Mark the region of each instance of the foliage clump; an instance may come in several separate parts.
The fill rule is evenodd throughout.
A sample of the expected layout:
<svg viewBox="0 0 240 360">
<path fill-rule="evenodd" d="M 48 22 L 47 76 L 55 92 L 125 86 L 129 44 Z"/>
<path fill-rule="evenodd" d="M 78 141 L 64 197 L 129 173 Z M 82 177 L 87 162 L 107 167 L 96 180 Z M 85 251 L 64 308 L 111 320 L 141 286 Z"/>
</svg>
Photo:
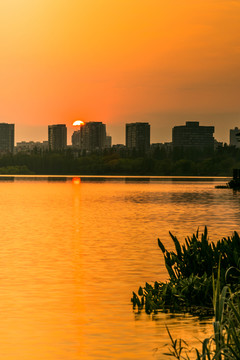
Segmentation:
<svg viewBox="0 0 240 360">
<path fill-rule="evenodd" d="M 238 268 L 240 264 L 240 239 L 238 233 L 235 231 L 231 237 L 224 238 L 214 243 L 209 241 L 207 227 L 205 227 L 204 231 L 200 236 L 199 231 L 187 238 L 182 246 L 179 241 L 171 232 L 170 235 L 174 243 L 175 251 L 167 251 L 162 243 L 158 238 L 158 244 L 164 256 L 165 265 L 169 275 L 169 281 L 165 282 L 155 282 L 154 285 L 146 284 L 143 288 L 139 287 L 138 294 L 134 293 L 131 300 L 134 308 L 143 309 L 148 313 L 159 310 L 168 311 L 185 311 L 199 315 L 209 315 L 213 313 L 212 301 L 213 285 L 213 276 L 217 277 L 219 263 L 221 263 L 221 270 L 219 276 L 221 289 L 227 284 L 232 291 L 236 290 L 236 285 L 240 280 Z"/>
</svg>

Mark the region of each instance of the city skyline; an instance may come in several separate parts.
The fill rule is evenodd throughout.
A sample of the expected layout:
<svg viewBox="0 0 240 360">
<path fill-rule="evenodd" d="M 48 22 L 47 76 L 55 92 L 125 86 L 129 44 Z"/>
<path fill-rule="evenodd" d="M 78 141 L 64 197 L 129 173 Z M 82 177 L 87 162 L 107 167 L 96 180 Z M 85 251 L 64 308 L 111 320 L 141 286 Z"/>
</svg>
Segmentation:
<svg viewBox="0 0 240 360">
<path fill-rule="evenodd" d="M 216 139 L 227 142 L 226 129 L 239 126 L 240 118 L 239 96 L 240 88 L 240 51 L 239 26 L 240 5 L 239 1 L 223 0 L 204 0 L 200 2 L 193 2 L 189 0 L 162 2 L 158 0 L 122 2 L 113 2 L 109 0 L 94 0 L 49 2 L 45 0 L 29 1 L 2 0 L 0 11 L 1 32 L 0 39 L 2 54 L 0 61 L 0 100 L 0 122 L 16 123 L 16 140 L 43 140 L 47 138 L 46 124 L 66 123 L 68 127 L 76 119 L 81 119 L 86 122 L 99 121 L 106 123 L 115 143 L 122 143 L 124 138 L 123 124 L 131 122 L 150 122 L 154 128 L 153 143 L 159 138 L 162 142 L 170 140 L 172 127 L 186 121 L 199 121 L 204 125 L 211 123 L 216 129 Z"/>
<path fill-rule="evenodd" d="M 211 122 L 207 120 L 203 121 L 200 117 L 195 119 L 187 119 L 183 117 L 181 120 L 175 121 L 172 118 L 164 127 L 164 132 L 158 132 L 159 126 L 154 120 L 152 125 L 153 129 L 151 136 L 151 142 L 167 142 L 171 141 L 172 133 L 172 128 L 175 126 L 180 126 L 187 121 L 200 121 L 202 125 L 208 126 L 210 124 L 215 126 L 215 138 L 219 141 L 226 143 L 229 143 L 229 129 L 231 128 L 240 127 L 240 114 L 239 116 L 239 120 L 223 123 L 225 124 L 215 125 L 216 121 Z M 47 140 L 48 136 L 47 124 L 45 125 L 34 126 L 30 125 L 23 126 L 15 124 L 16 125 L 15 132 L 16 142 L 27 141 L 39 141 L 41 142 Z M 125 123 L 115 126 L 111 124 L 106 124 L 108 130 L 107 133 L 112 136 L 112 140 L 113 144 L 125 143 L 125 131 L 124 129 Z M 72 133 L 76 130 L 75 127 L 70 124 L 67 126 L 70 130 L 67 135 L 67 145 L 71 144 Z M 131 122 L 146 122 L 144 121 L 136 120 Z M 57 125 L 58 121 L 54 124 Z M 6 123 L 6 121 L 1 121 Z"/>
<path fill-rule="evenodd" d="M 152 133 L 152 129 L 150 132 L 151 124 L 143 122 L 127 123 L 124 124 L 124 141 L 121 143 L 115 144 L 112 142 L 112 138 L 111 134 L 107 130 L 106 125 L 101 122 L 90 122 L 81 124 L 80 130 L 73 126 L 75 128 L 70 133 L 67 131 L 68 127 L 64 124 L 56 124 L 48 125 L 47 128 L 48 135 L 47 136 L 47 140 L 45 139 L 41 141 L 30 140 L 24 139 L 20 141 L 14 141 L 15 145 L 19 144 L 20 146 L 24 146 L 24 143 L 36 143 L 43 144 L 49 142 L 49 138 L 51 138 L 50 129 L 59 128 L 65 127 L 66 134 L 64 136 L 71 139 L 69 143 L 66 139 L 66 144 L 63 148 L 67 146 L 75 146 L 79 141 L 79 137 L 83 130 L 85 135 L 89 136 L 90 134 L 91 124 L 94 128 L 97 124 L 104 128 L 104 132 L 102 135 L 98 134 L 99 140 L 102 144 L 105 143 L 107 138 L 111 139 L 110 141 L 112 145 L 125 145 L 131 148 L 129 137 L 128 130 L 130 127 L 134 128 L 138 126 L 142 127 L 141 136 L 145 137 L 144 132 L 144 126 L 150 128 L 146 131 L 149 132 L 147 136 L 149 144 L 171 144 L 174 140 L 174 132 L 178 129 L 187 129 L 189 125 L 189 131 L 194 125 L 193 129 L 201 129 L 203 132 L 203 136 L 205 131 L 213 132 L 214 136 L 213 135 L 213 140 L 223 144 L 225 143 L 229 145 L 235 145 L 239 147 L 238 144 L 236 145 L 236 140 L 235 135 L 239 136 L 240 129 L 237 126 L 233 129 L 228 128 L 228 134 L 225 134 L 228 138 L 226 142 L 222 142 L 217 139 L 215 135 L 215 127 L 210 124 L 205 125 L 201 124 L 197 121 L 186 121 L 185 124 L 175 125 L 170 129 L 171 133 L 170 141 L 163 142 L 158 139 L 154 142 L 151 137 Z M 14 126 L 14 139 L 15 137 L 15 124 L 0 123 L 0 125 L 10 125 Z M 90 138 L 83 141 L 91 142 Z M 85 144 L 86 149 L 88 149 L 90 145 L 86 146 Z M 104 139 L 100 140 L 103 135 Z M 82 129 L 86 127 L 86 130 Z M 109 147 L 109 144 L 106 146 Z M 102 145 L 99 147 L 102 148 Z"/>
</svg>

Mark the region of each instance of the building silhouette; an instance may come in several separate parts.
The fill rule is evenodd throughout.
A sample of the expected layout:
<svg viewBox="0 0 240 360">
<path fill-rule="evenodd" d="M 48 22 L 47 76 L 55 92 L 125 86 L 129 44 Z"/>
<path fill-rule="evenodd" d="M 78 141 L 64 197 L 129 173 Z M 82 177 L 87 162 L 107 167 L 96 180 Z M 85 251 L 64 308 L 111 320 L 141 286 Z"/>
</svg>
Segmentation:
<svg viewBox="0 0 240 360">
<path fill-rule="evenodd" d="M 109 135 L 106 136 L 105 148 L 110 149 L 112 146 L 112 137 Z"/>
<path fill-rule="evenodd" d="M 72 136 L 72 143 L 73 147 L 79 148 L 80 150 L 88 152 L 91 152 L 105 149 L 107 143 L 106 138 L 106 125 L 101 122 L 87 122 L 79 128 L 81 129 L 79 130 L 74 132 Z"/>
<path fill-rule="evenodd" d="M 235 146 L 236 148 L 240 148 L 240 129 L 237 127 L 233 128 L 235 129 L 230 129 L 230 144 L 231 146 Z"/>
<path fill-rule="evenodd" d="M 15 151 L 16 153 L 21 152 L 31 153 L 32 152 L 36 150 L 37 151 L 44 151 L 48 150 L 48 141 L 39 142 L 29 141 L 22 141 L 16 143 Z"/>
<path fill-rule="evenodd" d="M 14 147 L 14 131 L 15 125 L 13 124 L 4 123 L 0 123 L 0 152 L 3 153 L 9 153 L 7 152 L 13 153 Z"/>
<path fill-rule="evenodd" d="M 213 135 L 214 131 L 214 126 L 200 126 L 198 122 L 193 121 L 189 121 L 183 126 L 175 126 L 172 130 L 172 143 L 173 147 L 205 149 L 208 148 L 212 150 L 214 149 L 214 139 Z"/>
<path fill-rule="evenodd" d="M 80 144 L 81 134 L 80 130 L 75 130 L 77 131 L 74 131 L 71 138 L 72 140 L 72 146 L 75 148 L 80 148 Z"/>
<path fill-rule="evenodd" d="M 65 124 L 58 124 L 56 125 L 49 125 L 48 128 L 48 138 L 49 150 L 56 151 L 61 151 L 67 148 L 67 128 Z"/>
<path fill-rule="evenodd" d="M 135 150 L 135 151 L 144 153 L 149 150 L 150 146 L 150 125 L 149 123 L 141 122 L 138 122 L 134 123 L 130 123 L 126 124 L 126 145 L 127 149 L 131 150 Z"/>
</svg>

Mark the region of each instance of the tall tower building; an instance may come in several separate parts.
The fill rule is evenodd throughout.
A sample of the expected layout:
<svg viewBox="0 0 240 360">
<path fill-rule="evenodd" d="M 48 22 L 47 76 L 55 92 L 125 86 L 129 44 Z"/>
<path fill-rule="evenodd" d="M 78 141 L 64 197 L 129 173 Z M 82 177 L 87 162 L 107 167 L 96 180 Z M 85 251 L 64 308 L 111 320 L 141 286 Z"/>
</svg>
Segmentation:
<svg viewBox="0 0 240 360">
<path fill-rule="evenodd" d="M 139 151 L 145 153 L 150 147 L 150 125 L 149 123 L 139 122 L 135 122 L 137 123 L 132 123 L 126 124 L 126 147 L 130 150 L 134 150 Z"/>
<path fill-rule="evenodd" d="M 56 125 L 49 125 L 48 128 L 48 138 L 49 150 L 56 151 L 60 151 L 66 149 L 67 145 L 67 128 L 65 124 L 58 124 Z"/>
<path fill-rule="evenodd" d="M 106 144 L 106 125 L 101 122 L 88 122 L 81 126 L 80 130 L 74 132 L 72 136 L 72 144 L 80 149 L 85 151 L 90 152 L 98 150 L 102 150 L 105 148 Z"/>
<path fill-rule="evenodd" d="M 230 145 L 232 146 L 236 146 L 234 147 L 240 148 L 240 129 L 238 127 L 234 127 L 236 128 L 230 130 Z"/>
<path fill-rule="evenodd" d="M 75 131 L 74 131 L 71 138 L 72 140 L 72 146 L 75 148 L 80 148 L 81 142 L 81 130 L 77 130 Z"/>
<path fill-rule="evenodd" d="M 9 152 L 12 153 L 13 153 L 14 147 L 14 129 L 15 125 L 14 124 L 0 123 L 0 152 L 5 153 Z"/>
<path fill-rule="evenodd" d="M 108 135 L 106 137 L 105 148 L 108 149 L 112 147 L 112 137 Z"/>
<path fill-rule="evenodd" d="M 190 148 L 196 148 L 201 149 L 208 148 L 214 150 L 214 139 L 213 135 L 214 131 L 214 126 L 199 126 L 199 122 L 191 121 L 187 121 L 185 126 L 175 126 L 172 130 L 172 143 L 173 147 Z"/>
</svg>

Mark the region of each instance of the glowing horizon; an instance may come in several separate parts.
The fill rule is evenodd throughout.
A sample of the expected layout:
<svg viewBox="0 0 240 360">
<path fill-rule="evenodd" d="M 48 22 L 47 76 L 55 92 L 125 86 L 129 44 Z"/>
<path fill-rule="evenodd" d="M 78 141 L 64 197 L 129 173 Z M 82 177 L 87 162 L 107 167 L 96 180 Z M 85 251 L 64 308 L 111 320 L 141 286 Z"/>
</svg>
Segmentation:
<svg viewBox="0 0 240 360">
<path fill-rule="evenodd" d="M 42 0 L 2 0 L 0 6 L 0 21 L 1 25 L 0 40 L 1 49 L 0 66 L 0 122 L 16 123 L 16 139 L 36 138 L 36 136 L 47 137 L 46 125 L 54 123 L 64 123 L 68 126 L 72 125 L 71 119 L 82 118 L 86 121 L 101 121 L 107 125 L 108 131 L 116 142 L 120 142 L 124 137 L 124 122 L 148 121 L 154 130 L 151 137 L 154 142 L 170 140 L 172 126 L 183 124 L 189 120 L 199 121 L 203 125 L 215 125 L 218 140 L 228 136 L 228 129 L 240 125 L 240 108 L 239 104 L 240 82 L 240 2 L 232 0 L 203 0 L 199 1 L 125 0 L 115 2 L 111 0 L 52 1 Z"/>
</svg>

